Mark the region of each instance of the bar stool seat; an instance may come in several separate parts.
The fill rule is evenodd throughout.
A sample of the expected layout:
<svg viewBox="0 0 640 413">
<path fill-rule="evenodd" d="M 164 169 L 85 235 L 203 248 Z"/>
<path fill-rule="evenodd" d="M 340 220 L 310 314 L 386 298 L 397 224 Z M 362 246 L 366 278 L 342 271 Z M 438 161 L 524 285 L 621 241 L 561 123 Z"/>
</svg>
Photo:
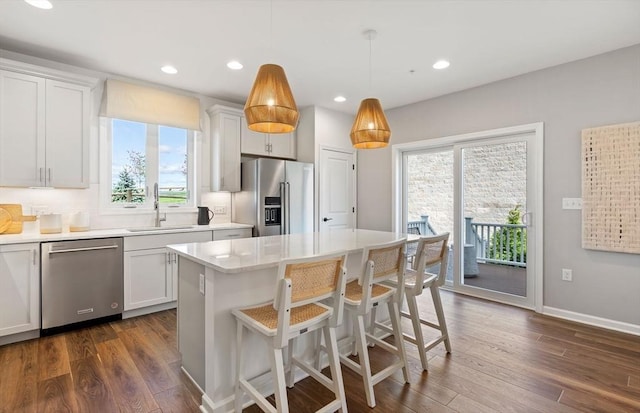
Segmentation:
<svg viewBox="0 0 640 413">
<path fill-rule="evenodd" d="M 310 258 L 283 260 L 279 265 L 277 286 L 275 299 L 271 302 L 251 307 L 231 310 L 237 321 L 236 356 L 236 385 L 234 407 L 236 413 L 242 412 L 244 394 L 248 395 L 263 411 L 275 413 L 289 413 L 286 387 L 293 387 L 295 373 L 294 368 L 298 367 L 334 393 L 335 399 L 317 411 L 326 412 L 340 411 L 346 413 L 347 409 L 342 376 L 339 359 L 335 329 L 342 321 L 346 280 L 346 272 L 344 268 L 346 252 Z M 243 332 L 245 328 L 263 338 L 270 348 L 271 371 L 274 382 L 275 407 L 264 397 L 243 373 Z M 294 347 L 297 338 L 303 334 L 321 329 L 324 336 L 331 375 L 331 380 L 309 362 L 294 355 Z M 331 306 L 319 301 L 331 298 Z M 283 351 L 288 346 L 286 366 Z"/>
</svg>

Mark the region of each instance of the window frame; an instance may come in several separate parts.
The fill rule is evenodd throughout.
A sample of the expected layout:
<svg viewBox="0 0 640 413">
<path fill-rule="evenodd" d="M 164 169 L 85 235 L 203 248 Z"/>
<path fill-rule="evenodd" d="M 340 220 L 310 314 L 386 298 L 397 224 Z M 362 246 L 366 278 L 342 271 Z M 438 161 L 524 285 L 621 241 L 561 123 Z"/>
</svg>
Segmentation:
<svg viewBox="0 0 640 413">
<path fill-rule="evenodd" d="M 100 209 L 111 214 L 125 214 L 148 213 L 154 211 L 153 192 L 153 185 L 159 181 L 159 147 L 159 126 L 172 127 L 168 125 L 162 125 L 133 121 L 146 125 L 145 158 L 145 201 L 141 203 L 115 203 L 111 201 L 113 184 L 112 174 L 113 156 L 113 143 L 112 128 L 114 118 L 100 117 L 100 126 L 101 146 L 104 150 L 100 150 Z M 196 142 L 198 131 L 180 128 L 185 130 L 187 134 L 186 144 L 187 148 L 187 202 L 182 204 L 160 203 L 160 209 L 161 213 L 182 212 L 196 212 L 197 194 Z"/>
</svg>

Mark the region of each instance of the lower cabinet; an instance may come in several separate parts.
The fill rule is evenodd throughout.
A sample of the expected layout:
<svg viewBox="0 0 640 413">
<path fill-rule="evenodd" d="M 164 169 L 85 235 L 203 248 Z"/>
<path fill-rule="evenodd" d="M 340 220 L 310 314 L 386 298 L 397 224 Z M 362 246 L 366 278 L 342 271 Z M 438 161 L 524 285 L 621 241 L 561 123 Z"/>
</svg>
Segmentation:
<svg viewBox="0 0 640 413">
<path fill-rule="evenodd" d="M 166 245 L 173 244 L 210 241 L 213 239 L 211 230 L 200 232 L 178 233 L 169 234 L 126 237 L 124 241 L 124 310 L 128 311 L 171 302 L 177 300 L 177 259 L 176 254 L 167 250 Z"/>
<path fill-rule="evenodd" d="M 40 287 L 39 264 L 39 243 L 25 244 L 0 245 L 0 336 L 4 336 L 40 329 Z"/>
</svg>

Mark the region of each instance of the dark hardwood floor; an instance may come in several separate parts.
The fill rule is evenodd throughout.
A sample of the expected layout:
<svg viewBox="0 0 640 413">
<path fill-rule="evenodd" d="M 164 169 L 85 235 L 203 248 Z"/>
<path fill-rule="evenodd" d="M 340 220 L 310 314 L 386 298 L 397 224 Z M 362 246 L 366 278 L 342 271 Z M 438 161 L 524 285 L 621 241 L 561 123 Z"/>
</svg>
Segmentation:
<svg viewBox="0 0 640 413">
<path fill-rule="evenodd" d="M 453 354 L 447 355 L 442 345 L 430 351 L 430 372 L 422 372 L 415 348 L 407 344 L 413 383 L 404 385 L 401 372 L 375 386 L 377 406 L 374 410 L 366 406 L 361 380 L 348 369 L 343 369 L 349 412 L 533 412 L 542 413 L 565 412 L 640 412 L 640 337 L 593 328 L 539 315 L 529 311 L 449 293 L 443 292 L 444 305 L 452 340 Z M 102 325 L 49 337 L 0 347 L 0 413 L 33 412 L 199 412 L 200 394 L 180 370 L 180 355 L 176 349 L 175 310 L 151 315 Z M 332 397 L 328 391 L 311 379 L 304 379 L 288 392 L 291 413 L 313 412 Z M 373 347 L 371 357 L 374 368 L 382 368 L 388 354 Z M 422 311 L 433 315 L 428 295 L 423 295 Z M 253 406 L 245 412 L 258 412 Z"/>
</svg>

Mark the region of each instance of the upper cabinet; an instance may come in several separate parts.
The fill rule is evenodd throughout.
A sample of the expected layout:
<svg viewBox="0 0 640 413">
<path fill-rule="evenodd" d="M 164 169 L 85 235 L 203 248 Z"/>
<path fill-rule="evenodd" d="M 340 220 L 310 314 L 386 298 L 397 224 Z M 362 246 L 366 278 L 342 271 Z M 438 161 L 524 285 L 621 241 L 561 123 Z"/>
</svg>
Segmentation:
<svg viewBox="0 0 640 413">
<path fill-rule="evenodd" d="M 242 123 L 241 146 L 242 154 L 272 157 L 288 159 L 296 159 L 295 142 L 296 136 L 295 132 L 280 134 L 271 134 L 256 132 L 249 129 L 243 116 Z"/>
<path fill-rule="evenodd" d="M 240 151 L 242 127 L 243 122 L 242 110 L 219 105 L 215 105 L 207 110 L 211 121 L 211 191 L 224 191 L 235 192 L 240 191 Z"/>
<path fill-rule="evenodd" d="M 33 74 L 33 70 L 18 72 L 0 69 L 0 186 L 30 187 L 85 188 L 89 186 L 89 133 L 91 89 L 89 85 L 76 82 L 69 82 L 43 75 Z"/>
</svg>

